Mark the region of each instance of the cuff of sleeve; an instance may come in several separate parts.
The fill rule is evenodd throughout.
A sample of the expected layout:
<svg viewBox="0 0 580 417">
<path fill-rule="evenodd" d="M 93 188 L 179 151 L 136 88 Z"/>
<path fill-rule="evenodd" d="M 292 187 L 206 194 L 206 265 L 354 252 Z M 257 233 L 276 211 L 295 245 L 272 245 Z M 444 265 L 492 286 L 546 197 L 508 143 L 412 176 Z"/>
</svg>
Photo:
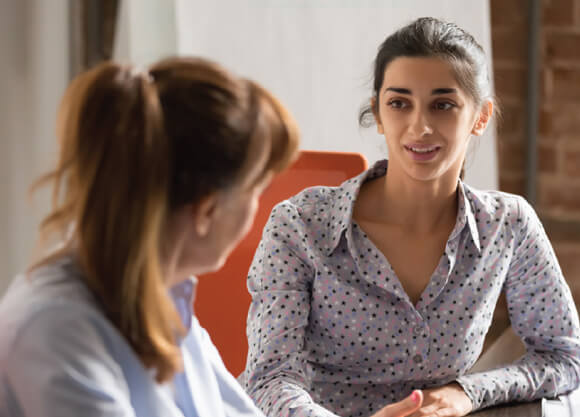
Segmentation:
<svg viewBox="0 0 580 417">
<path fill-rule="evenodd" d="M 482 399 L 482 394 L 470 380 L 469 376 L 462 376 L 455 380 L 463 389 L 468 397 L 471 401 L 472 405 L 472 412 L 477 410 L 482 407 L 483 397 Z"/>
</svg>

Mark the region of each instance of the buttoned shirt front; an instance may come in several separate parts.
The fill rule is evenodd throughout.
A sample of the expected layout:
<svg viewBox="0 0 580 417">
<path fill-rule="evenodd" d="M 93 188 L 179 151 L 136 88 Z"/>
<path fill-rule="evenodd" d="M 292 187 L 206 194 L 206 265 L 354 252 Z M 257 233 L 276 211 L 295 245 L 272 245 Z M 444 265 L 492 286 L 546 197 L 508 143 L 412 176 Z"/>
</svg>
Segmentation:
<svg viewBox="0 0 580 417">
<path fill-rule="evenodd" d="M 241 378 L 254 401 L 269 416 L 367 416 L 388 404 L 402 399 L 414 389 L 437 386 L 456 381 L 463 387 L 476 409 L 511 400 L 529 400 L 568 391 L 578 386 L 580 371 L 580 330 L 577 311 L 548 239 L 533 209 L 520 197 L 504 193 L 478 191 L 460 182 L 458 186 L 458 212 L 455 226 L 448 239 L 442 257 L 421 297 L 415 305 L 410 300 L 388 261 L 352 218 L 353 206 L 363 181 L 386 174 L 387 162 L 382 160 L 369 170 L 337 187 L 313 187 L 276 206 L 271 215 L 249 272 L 248 285 L 252 298 L 248 319 L 249 355 L 246 369 Z M 527 346 L 527 354 L 514 364 L 484 373 L 467 374 L 480 354 L 501 291 L 506 293 L 512 326 Z"/>
</svg>

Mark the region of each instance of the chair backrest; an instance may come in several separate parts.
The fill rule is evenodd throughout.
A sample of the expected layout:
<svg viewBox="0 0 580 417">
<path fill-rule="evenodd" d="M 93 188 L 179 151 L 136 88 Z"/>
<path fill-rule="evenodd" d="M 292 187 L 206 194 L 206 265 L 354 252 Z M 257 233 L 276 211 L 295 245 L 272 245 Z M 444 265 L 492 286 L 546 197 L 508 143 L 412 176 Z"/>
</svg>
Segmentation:
<svg viewBox="0 0 580 417">
<path fill-rule="evenodd" d="M 245 331 L 247 314 L 251 300 L 246 284 L 247 274 L 255 252 L 261 238 L 262 232 L 272 209 L 276 204 L 292 196 L 307 187 L 318 185 L 336 186 L 367 169 L 367 161 L 363 155 L 356 153 L 310 151 L 301 151 L 297 161 L 288 169 L 276 177 L 261 196 L 259 208 L 252 229 L 232 253 L 223 267 L 217 272 L 200 276 L 197 291 L 194 310 L 201 324 L 209 333 L 213 342 L 217 347 L 226 366 L 233 375 L 238 375 L 245 367 L 248 345 Z"/>
</svg>

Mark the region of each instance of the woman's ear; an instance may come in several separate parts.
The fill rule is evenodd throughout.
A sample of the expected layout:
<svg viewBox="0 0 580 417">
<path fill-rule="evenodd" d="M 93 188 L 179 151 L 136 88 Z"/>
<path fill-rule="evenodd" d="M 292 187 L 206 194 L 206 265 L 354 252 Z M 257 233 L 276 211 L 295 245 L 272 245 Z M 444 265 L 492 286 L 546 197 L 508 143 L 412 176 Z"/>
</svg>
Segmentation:
<svg viewBox="0 0 580 417">
<path fill-rule="evenodd" d="M 372 112 L 377 126 L 377 133 L 382 134 L 384 134 L 384 129 L 382 123 L 381 123 L 379 114 L 378 109 L 378 105 L 375 97 L 371 97 L 371 104 L 370 102 Z"/>
<path fill-rule="evenodd" d="M 493 104 L 491 100 L 487 100 L 489 101 L 484 102 L 482 106 L 478 117 L 476 120 L 471 133 L 477 136 L 481 136 L 484 132 L 488 124 L 491 119 L 493 112 Z"/>
<path fill-rule="evenodd" d="M 215 193 L 211 193 L 204 197 L 197 203 L 192 205 L 193 227 L 195 232 L 200 238 L 204 238 L 208 236 L 212 226 L 215 221 L 216 214 L 218 210 L 218 195 Z"/>
</svg>

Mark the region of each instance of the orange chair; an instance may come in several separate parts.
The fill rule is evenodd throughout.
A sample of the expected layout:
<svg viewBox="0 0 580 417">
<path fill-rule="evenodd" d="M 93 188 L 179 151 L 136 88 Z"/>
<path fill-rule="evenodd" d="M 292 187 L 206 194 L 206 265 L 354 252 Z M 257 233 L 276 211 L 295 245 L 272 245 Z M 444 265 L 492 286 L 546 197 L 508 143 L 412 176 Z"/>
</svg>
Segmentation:
<svg viewBox="0 0 580 417">
<path fill-rule="evenodd" d="M 248 347 L 245 330 L 247 315 L 251 299 L 246 286 L 246 279 L 249 268 L 271 210 L 277 203 L 286 199 L 308 187 L 316 185 L 336 186 L 349 178 L 357 175 L 367 168 L 367 161 L 363 155 L 356 153 L 301 151 L 297 161 L 288 169 L 276 177 L 261 196 L 259 208 L 252 229 L 230 256 L 224 266 L 217 272 L 200 276 L 194 307 L 195 313 L 203 327 L 207 329 L 213 342 L 217 347 L 229 371 L 235 376 L 244 370 Z"/>
</svg>

